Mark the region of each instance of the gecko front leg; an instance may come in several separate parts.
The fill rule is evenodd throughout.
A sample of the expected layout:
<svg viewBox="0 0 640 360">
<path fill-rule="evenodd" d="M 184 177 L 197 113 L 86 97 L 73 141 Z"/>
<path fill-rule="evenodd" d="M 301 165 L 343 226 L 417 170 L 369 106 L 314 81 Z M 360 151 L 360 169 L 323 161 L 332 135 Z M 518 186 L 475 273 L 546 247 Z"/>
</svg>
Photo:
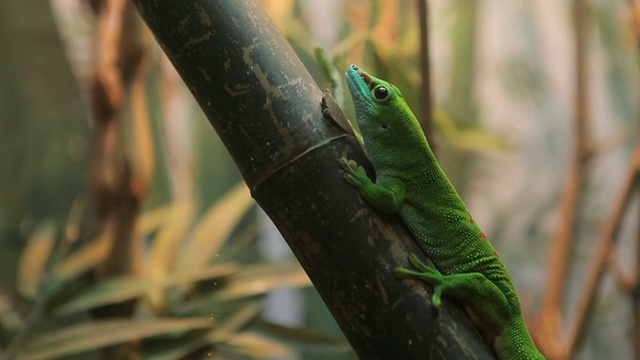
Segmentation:
<svg viewBox="0 0 640 360">
<path fill-rule="evenodd" d="M 359 165 L 354 161 L 342 157 L 339 161 L 340 165 L 345 172 L 343 177 L 346 181 L 357 189 L 361 196 L 375 208 L 385 213 L 396 213 L 400 208 L 404 202 L 405 190 L 403 185 L 395 181 L 392 181 L 383 177 L 379 177 L 375 183 L 368 177 L 363 167 Z"/>
</svg>

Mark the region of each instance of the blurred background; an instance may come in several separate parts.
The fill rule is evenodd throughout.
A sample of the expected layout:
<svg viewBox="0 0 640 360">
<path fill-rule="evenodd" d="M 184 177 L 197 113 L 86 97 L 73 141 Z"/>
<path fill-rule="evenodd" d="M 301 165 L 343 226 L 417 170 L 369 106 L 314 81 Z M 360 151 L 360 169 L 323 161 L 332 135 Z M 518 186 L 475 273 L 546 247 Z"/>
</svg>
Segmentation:
<svg viewBox="0 0 640 360">
<path fill-rule="evenodd" d="M 0 2 L 0 260 L 0 357 L 34 359 L 131 358 L 133 349 L 145 359 L 198 359 L 208 357 L 252 359 L 356 359 L 340 331 L 276 230 L 253 203 L 234 164 L 208 122 L 131 5 L 117 0 L 25 0 Z M 351 119 L 354 115 L 340 75 L 353 62 L 398 85 L 417 114 L 425 97 L 421 73 L 421 48 L 428 38 L 434 131 L 430 135 L 441 164 L 509 268 L 535 340 L 550 358 L 639 358 L 640 320 L 637 295 L 639 216 L 635 192 L 638 119 L 638 36 L 640 32 L 640 7 L 633 1 L 584 1 L 428 0 L 428 33 L 421 31 L 418 1 L 308 0 L 263 0 L 264 5 L 321 87 L 330 88 Z M 114 26 L 113 13 L 123 16 Z"/>
</svg>

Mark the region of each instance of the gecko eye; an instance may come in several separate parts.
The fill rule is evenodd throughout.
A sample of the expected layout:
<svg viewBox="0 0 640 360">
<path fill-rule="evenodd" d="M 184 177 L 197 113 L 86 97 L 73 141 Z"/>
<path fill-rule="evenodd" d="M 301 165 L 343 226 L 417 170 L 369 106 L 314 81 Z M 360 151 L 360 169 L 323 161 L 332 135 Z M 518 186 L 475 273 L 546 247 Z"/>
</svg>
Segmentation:
<svg viewBox="0 0 640 360">
<path fill-rule="evenodd" d="M 378 100 L 386 100 L 388 97 L 390 93 L 387 87 L 382 85 L 376 87 L 373 91 L 374 97 Z"/>
</svg>

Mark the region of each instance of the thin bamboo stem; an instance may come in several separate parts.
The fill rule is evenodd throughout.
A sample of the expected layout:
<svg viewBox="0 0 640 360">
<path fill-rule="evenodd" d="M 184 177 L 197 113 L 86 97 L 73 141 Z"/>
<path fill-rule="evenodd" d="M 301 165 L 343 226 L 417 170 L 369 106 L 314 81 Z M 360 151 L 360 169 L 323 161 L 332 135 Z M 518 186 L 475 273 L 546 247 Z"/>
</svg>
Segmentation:
<svg viewBox="0 0 640 360">
<path fill-rule="evenodd" d="M 429 142 L 431 149 L 435 154 L 437 145 L 435 139 L 432 103 L 432 95 L 430 64 L 430 55 L 429 24 L 428 20 L 429 14 L 429 9 L 428 0 L 417 0 L 418 12 L 420 27 L 420 65 L 422 80 L 421 92 L 420 111 L 421 117 L 420 117 L 422 128 Z"/>
</svg>

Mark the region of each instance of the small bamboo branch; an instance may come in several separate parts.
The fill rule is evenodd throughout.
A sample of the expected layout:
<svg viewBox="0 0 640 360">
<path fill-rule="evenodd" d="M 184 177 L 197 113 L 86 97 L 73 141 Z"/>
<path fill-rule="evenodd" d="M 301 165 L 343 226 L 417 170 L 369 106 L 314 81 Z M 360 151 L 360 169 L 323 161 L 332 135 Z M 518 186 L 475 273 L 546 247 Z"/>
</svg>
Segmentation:
<svg viewBox="0 0 640 360">
<path fill-rule="evenodd" d="M 621 265 L 618 257 L 615 252 L 611 252 L 609 258 L 608 269 L 615 278 L 619 288 L 623 291 L 628 293 L 632 292 L 635 286 L 635 274 L 627 274 Z"/>
<path fill-rule="evenodd" d="M 569 266 L 571 254 L 575 243 L 575 235 L 579 214 L 585 172 L 592 153 L 590 149 L 589 113 L 587 100 L 589 85 L 587 70 L 587 32 L 588 28 L 587 17 L 587 6 L 583 0 L 573 0 L 575 46 L 575 94 L 574 103 L 575 119 L 574 123 L 575 137 L 574 151 L 570 167 L 570 171 L 566 180 L 560 207 L 560 214 L 552 243 L 548 276 L 542 308 L 538 319 L 546 342 L 542 344 L 548 356 L 561 358 L 565 356 L 566 347 L 563 343 L 561 335 L 562 323 L 562 316 L 561 311 L 565 296 L 566 284 L 569 274 Z"/>
<path fill-rule="evenodd" d="M 92 76 L 91 93 L 94 127 L 90 179 L 92 192 L 95 200 L 100 231 L 106 231 L 106 227 L 112 227 L 116 236 L 111 256 L 98 272 L 103 275 L 112 275 L 132 272 L 137 255 L 131 239 L 135 217 L 139 210 L 140 200 L 146 191 L 147 186 L 141 183 L 150 181 L 135 176 L 141 173 L 149 173 L 151 167 L 147 163 L 144 170 L 134 168 L 122 149 L 122 129 L 124 121 L 123 107 L 125 97 L 130 94 L 132 84 L 137 79 L 138 86 L 132 92 L 138 98 L 134 104 L 136 115 L 140 115 L 139 97 L 145 95 L 140 89 L 140 79 L 136 76 L 140 69 L 143 51 L 138 41 L 140 27 L 134 24 L 140 20 L 134 16 L 134 8 L 125 0 L 106 0 L 100 9 L 97 39 L 97 52 L 95 69 Z M 133 129 L 140 130 L 139 122 Z M 149 179 L 149 174 L 142 176 Z"/>
<path fill-rule="evenodd" d="M 634 191 L 638 184 L 640 165 L 640 141 L 638 141 L 635 147 L 629 171 L 620 195 L 615 203 L 613 211 L 602 235 L 599 240 L 596 252 L 596 256 L 590 267 L 585 287 L 582 294 L 579 298 L 581 299 L 576 315 L 576 320 L 573 325 L 567 346 L 569 359 L 571 358 L 586 334 L 586 329 L 592 315 L 592 311 L 595 301 L 598 289 L 605 269 L 610 257 L 610 253 L 617 238 L 621 223 L 624 215 Z"/>
<path fill-rule="evenodd" d="M 435 154 L 436 146 L 432 105 L 432 95 L 430 67 L 430 56 L 429 25 L 428 21 L 429 13 L 429 9 L 428 0 L 417 0 L 418 12 L 420 27 L 420 66 L 422 79 L 420 109 L 420 117 L 422 128 L 429 142 L 430 147 Z"/>
<path fill-rule="evenodd" d="M 131 86 L 139 70 L 143 51 L 138 41 L 140 27 L 135 25 L 141 21 L 134 15 L 134 8 L 125 0 L 105 0 L 96 6 L 99 15 L 96 44 L 96 62 L 91 81 L 91 104 L 94 124 L 92 155 L 90 173 L 90 184 L 95 202 L 99 232 L 109 234 L 110 246 L 110 255 L 94 272 L 94 276 L 101 278 L 136 273 L 141 259 L 141 244 L 135 240 L 135 222 L 140 211 L 141 199 L 147 188 L 140 176 L 140 163 L 133 165 L 123 149 L 122 130 L 125 117 L 123 110 L 126 97 L 130 94 Z M 122 317 L 131 316 L 135 309 L 135 300 L 91 312 L 96 317 Z M 137 352 L 136 343 L 103 348 L 102 355 L 106 358 L 133 358 Z M 134 91 L 134 106 L 139 116 L 141 112 L 139 104 L 144 93 L 139 85 Z M 142 130 L 142 126 L 133 126 L 137 130 Z M 150 172 L 150 166 L 146 166 L 146 173 Z M 140 125 L 143 120 L 139 120 L 135 125 Z"/>
<path fill-rule="evenodd" d="M 596 255 L 591 265 L 586 283 L 576 315 L 576 319 L 571 331 L 567 346 L 567 353 L 570 358 L 574 355 L 578 346 L 584 339 L 588 324 L 591 319 L 598 290 L 606 267 L 611 264 L 610 270 L 615 274 L 617 265 L 612 251 L 616 242 L 622 221 L 631 200 L 639 185 L 640 177 L 640 138 L 637 138 L 627 176 L 623 186 L 622 191 L 617 200 L 610 218 L 598 243 Z M 633 323 L 634 329 L 634 344 L 635 358 L 640 359 L 640 338 L 640 310 L 637 299 L 638 295 L 637 284 L 640 272 L 640 237 L 639 235 L 634 278 L 632 280 L 635 284 L 632 291 L 632 310 L 634 317 Z M 635 15 L 635 2 L 628 3 L 632 8 L 632 16 Z M 632 278 L 618 277 L 623 282 Z"/>
<path fill-rule="evenodd" d="M 640 359 L 640 221 L 636 236 L 636 243 L 635 266 L 631 291 L 631 305 L 633 317 L 633 331 L 632 338 L 634 357 L 636 360 Z"/>
</svg>

